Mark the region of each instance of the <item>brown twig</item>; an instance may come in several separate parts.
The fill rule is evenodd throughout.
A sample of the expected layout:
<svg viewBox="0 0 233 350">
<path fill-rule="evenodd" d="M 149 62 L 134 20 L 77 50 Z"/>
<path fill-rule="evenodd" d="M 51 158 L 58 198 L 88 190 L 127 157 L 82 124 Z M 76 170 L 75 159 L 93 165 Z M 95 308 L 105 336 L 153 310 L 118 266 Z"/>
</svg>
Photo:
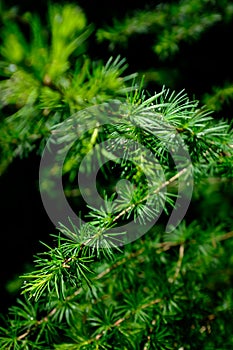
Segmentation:
<svg viewBox="0 0 233 350">
<path fill-rule="evenodd" d="M 184 244 L 181 244 L 179 250 L 179 257 L 177 263 L 176 270 L 174 275 L 173 278 L 169 278 L 168 282 L 172 283 L 176 280 L 180 272 L 183 259 L 184 255 Z"/>
</svg>

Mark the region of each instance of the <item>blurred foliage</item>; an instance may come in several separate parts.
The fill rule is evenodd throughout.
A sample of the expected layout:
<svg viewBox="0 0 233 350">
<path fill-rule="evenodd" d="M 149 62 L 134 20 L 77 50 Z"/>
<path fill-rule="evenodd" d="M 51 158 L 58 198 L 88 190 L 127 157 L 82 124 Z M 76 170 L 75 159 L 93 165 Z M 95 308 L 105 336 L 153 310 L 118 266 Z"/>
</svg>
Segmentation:
<svg viewBox="0 0 233 350">
<path fill-rule="evenodd" d="M 218 72 L 212 72 L 212 76 L 224 69 L 224 57 L 228 56 L 228 48 L 229 36 L 232 31 L 233 5 L 233 1 L 203 0 L 183 0 L 179 1 L 163 2 L 152 5 L 150 1 L 145 9 L 139 8 L 134 11 L 128 11 L 124 18 L 114 18 L 111 25 L 105 26 L 97 31 L 96 37 L 99 43 L 107 42 L 109 50 L 113 53 L 124 47 L 127 52 L 127 45 L 136 45 L 144 40 L 148 42 L 154 54 L 154 65 L 152 57 L 146 68 L 142 66 L 141 74 L 145 74 L 145 80 L 148 84 L 155 83 L 162 86 L 164 84 L 175 89 L 180 79 L 183 83 L 182 70 L 183 66 L 189 64 L 184 60 L 190 60 L 190 66 L 188 66 L 190 76 L 188 84 L 192 84 L 192 78 L 191 69 L 196 69 L 193 65 L 198 64 L 197 73 L 203 84 L 206 84 L 205 69 L 208 70 L 214 60 L 216 60 L 216 69 Z M 204 91 L 205 96 L 200 96 L 202 100 L 209 108 L 218 112 L 225 107 L 225 103 L 232 99 L 232 80 L 232 75 L 229 71 L 228 82 L 226 87 L 216 86 L 213 91 Z M 201 41 L 206 35 L 206 41 L 195 50 L 204 50 L 199 62 L 195 64 L 195 51 L 194 54 L 194 61 L 189 55 L 182 57 L 185 51 L 189 51 L 189 47 Z M 225 48 L 219 48 L 221 40 L 225 42 Z M 221 33 L 221 27 L 228 28 L 228 33 L 226 30 Z M 195 81 L 190 91 L 194 94 Z M 141 52 L 142 62 L 146 60 Z M 149 49 L 146 54 L 152 55 Z M 225 83 L 223 75 L 221 83 Z M 223 59 L 220 59 L 220 49 Z M 212 49 L 208 53 L 208 46 Z M 232 71 L 230 64 L 228 69 Z M 218 37 L 222 35 L 226 37 Z M 184 84 L 187 83 L 184 79 Z M 198 72 L 199 67 L 200 75 Z"/>
<path fill-rule="evenodd" d="M 69 4 L 65 6 L 53 5 L 49 6 L 48 26 L 44 26 L 36 14 L 27 13 L 19 18 L 10 12 L 2 18 L 3 22 L 0 69 L 1 79 L 0 84 L 1 94 L 0 99 L 1 117 L 0 121 L 1 129 L 1 146 L 0 173 L 5 169 L 15 156 L 21 156 L 32 150 L 37 143 L 49 135 L 51 126 L 78 110 L 97 103 L 101 103 L 111 97 L 125 94 L 127 88 L 124 81 L 131 79 L 134 75 L 124 77 L 120 76 L 126 68 L 125 60 L 118 57 L 109 59 L 106 64 L 91 61 L 85 53 L 87 49 L 87 40 L 93 30 L 92 26 L 87 26 L 85 15 L 81 9 L 75 5 Z"/>
<path fill-rule="evenodd" d="M 123 44 L 127 44 L 129 37 L 135 34 L 153 33 L 156 38 L 156 42 L 153 49 L 158 56 L 162 59 L 167 58 L 177 52 L 182 41 L 189 41 L 198 40 L 203 32 L 220 21 L 225 20 L 230 21 L 233 15 L 233 6 L 228 1 L 194 0 L 191 1 L 183 0 L 177 3 L 161 3 L 147 11 L 138 11 L 132 16 L 126 17 L 124 21 L 115 21 L 112 28 L 103 29 L 99 29 L 97 33 L 97 38 L 99 41 L 108 40 L 110 43 L 110 48 L 113 49 L 114 45 Z"/>
<path fill-rule="evenodd" d="M 226 86 L 222 88 L 220 87 L 214 87 L 213 90 L 212 94 L 205 94 L 204 99 L 204 101 L 209 108 L 213 110 L 219 111 L 224 107 L 222 106 L 228 105 L 232 102 L 233 96 L 233 85 L 231 84 L 226 84 Z"/>
</svg>

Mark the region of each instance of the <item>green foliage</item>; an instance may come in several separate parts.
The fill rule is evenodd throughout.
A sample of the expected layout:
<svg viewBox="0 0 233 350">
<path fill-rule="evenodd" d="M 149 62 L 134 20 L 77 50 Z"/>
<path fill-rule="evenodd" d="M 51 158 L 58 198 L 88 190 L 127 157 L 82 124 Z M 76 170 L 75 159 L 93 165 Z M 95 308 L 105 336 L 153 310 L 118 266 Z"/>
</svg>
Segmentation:
<svg viewBox="0 0 233 350">
<path fill-rule="evenodd" d="M 0 339 L 2 348 L 13 348 L 14 341 L 18 347 L 37 342 L 56 349 L 93 349 L 97 347 L 105 349 L 113 348 L 140 349 L 147 346 L 148 349 L 173 349 L 182 347 L 190 349 L 207 349 L 214 343 L 220 350 L 223 337 L 226 344 L 232 344 L 232 337 L 228 320 L 232 317 L 232 289 L 229 285 L 231 276 L 227 274 L 222 278 L 220 273 L 216 280 L 216 273 L 225 266 L 225 255 L 231 256 L 232 240 L 226 245 L 224 241 L 232 237 L 232 232 L 224 235 L 225 228 L 219 225 L 204 227 L 203 223 L 194 222 L 187 227 L 184 223 L 171 235 L 164 236 L 162 230 L 152 230 L 145 239 L 136 241 L 121 253 L 114 253 L 112 260 L 106 259 L 102 256 L 92 264 L 94 271 L 89 291 L 86 284 L 78 288 L 65 287 L 69 293 L 59 299 L 55 290 L 37 300 L 18 301 L 18 305 L 10 309 L 10 317 L 17 315 L 17 319 L 9 319 L 7 329 L 1 328 L 2 334 Z M 67 270 L 73 263 L 65 258 L 63 262 L 53 256 L 47 262 L 48 267 L 53 261 L 55 266 L 60 263 L 60 269 Z M 66 251 L 72 251 L 75 243 L 64 237 L 61 243 L 66 246 Z M 60 293 L 62 288 L 59 277 L 54 282 Z M 228 286 L 227 290 L 216 289 L 215 283 Z M 57 249 L 64 250 L 59 239 Z M 232 268 L 232 258 L 226 265 Z"/>
<path fill-rule="evenodd" d="M 35 266 L 22 276 L 22 295 L 3 318 L 0 329 L 0 348 L 10 350 L 44 349 L 65 350 L 117 349 L 121 350 L 218 349 L 230 349 L 233 344 L 231 321 L 232 317 L 233 243 L 232 220 L 229 203 L 225 203 L 223 216 L 221 191 L 229 195 L 232 190 L 233 138 L 231 125 L 225 120 L 216 120 L 208 109 L 201 107 L 183 91 L 177 93 L 164 87 L 158 92 L 151 94 L 143 89 L 143 82 L 131 81 L 136 75 L 121 77 L 126 68 L 125 60 L 119 57 L 109 59 L 106 64 L 91 61 L 88 57 L 87 40 L 93 30 L 87 23 L 85 15 L 79 7 L 67 4 L 63 6 L 49 5 L 48 24 L 45 28 L 38 16 L 28 13 L 20 17 L 30 34 L 28 38 L 15 18 L 3 17 L 3 30 L 1 54 L 1 143 L 2 149 L 0 169 L 5 170 L 10 161 L 17 155 L 23 156 L 34 147 L 42 151 L 48 138 L 51 153 L 54 146 L 59 149 L 58 159 L 66 156 L 61 170 L 54 163 L 44 170 L 54 177 L 62 172 L 65 192 L 74 205 L 76 214 L 82 206 L 81 195 L 74 185 L 78 171 L 87 177 L 98 168 L 100 192 L 103 200 L 101 206 L 97 201 L 84 207 L 84 221 L 78 226 L 69 217 L 69 225 L 61 222 L 51 244 L 43 244 L 44 251 L 35 257 Z M 162 38 L 155 46 L 161 56 L 174 52 L 179 42 L 189 40 L 194 34 L 198 36 L 208 27 L 225 16 L 232 17 L 232 6 L 226 2 L 204 1 L 184 1 L 177 4 L 160 4 L 154 12 L 137 14 L 134 21 L 128 20 L 109 36 L 113 46 L 123 32 L 123 41 L 132 33 L 162 27 Z M 193 178 L 195 185 L 193 210 L 198 202 L 202 212 L 193 215 L 192 220 L 184 220 L 173 230 L 166 230 L 166 219 L 179 207 L 181 194 L 188 197 Z M 56 199 L 56 189 L 49 176 L 41 184 L 41 189 Z M 134 241 L 121 226 L 129 222 L 135 223 Z M 109 32 L 98 30 L 99 39 L 107 38 Z M 145 235 L 140 234 L 143 227 L 152 222 L 151 226 Z M 105 123 L 100 125 L 97 118 L 103 115 Z M 198 19 L 203 10 L 206 14 L 198 24 Z M 194 15 L 193 27 L 187 24 Z M 171 15 L 174 20 L 164 27 Z M 165 218 L 158 219 L 161 210 Z M 215 199 L 210 207 L 209 197 Z"/>
<path fill-rule="evenodd" d="M 223 311 L 226 316 L 222 321 L 227 329 L 232 306 L 232 288 L 228 288 L 226 295 L 217 293 L 212 283 L 216 283 L 213 271 L 221 270 L 232 247 L 232 240 L 226 247 L 222 242 L 232 237 L 232 232 L 225 233 L 228 225 L 221 224 L 205 227 L 204 223 L 193 222 L 187 227 L 184 222 L 173 233 L 163 234 L 163 226 L 158 230 L 155 226 L 145 237 L 123 248 L 118 248 L 119 232 L 115 238 L 116 233 L 108 232 L 120 219 L 127 220 L 132 214 L 135 221 L 140 217 L 139 226 L 146 217 L 149 221 L 154 214 L 148 209 L 140 211 L 141 205 L 147 197 L 151 198 L 153 208 L 159 201 L 159 195 L 169 199 L 169 189 L 164 194 L 162 190 L 166 183 L 174 186 L 174 182 L 180 175 L 169 162 L 169 153 L 164 146 L 172 143 L 174 148 L 181 146 L 175 142 L 175 135 L 180 135 L 190 154 L 193 164 L 199 178 L 208 175 L 208 169 L 214 162 L 216 169 L 223 156 L 228 159 L 228 167 L 232 168 L 231 134 L 226 123 L 216 123 L 206 111 L 197 108 L 197 102 L 190 101 L 184 92 L 177 95 L 164 91 L 147 99 L 143 92 L 137 91 L 129 95 L 127 103 L 123 105 L 123 111 L 121 123 L 115 125 L 113 130 L 107 126 L 104 130 L 105 138 L 115 141 L 120 135 L 126 139 L 143 142 L 154 154 L 161 154 L 161 162 L 166 179 L 164 183 L 156 177 L 149 193 L 145 182 L 140 184 L 142 178 L 135 175 L 134 167 L 125 169 L 126 178 L 136 181 L 136 192 L 128 187 L 127 191 L 123 188 L 118 200 L 113 196 L 105 198 L 106 207 L 99 208 L 89 207 L 89 222 L 78 230 L 74 224 L 72 230 L 62 224 L 60 230 L 64 236 L 55 238 L 54 248 L 46 246 L 47 251 L 41 255 L 37 256 L 35 270 L 24 275 L 23 292 L 26 296 L 26 305 L 19 300 L 19 305 L 10 310 L 13 315 L 17 314 L 17 322 L 10 318 L 6 327 L 1 329 L 2 333 L 0 343 L 3 348 L 17 348 L 39 342 L 55 349 L 101 349 L 116 348 L 137 349 L 146 348 L 150 349 L 200 348 L 207 349 L 212 340 L 212 327 L 219 327 L 215 321 Z M 67 130 L 69 118 L 56 128 L 61 131 L 62 142 L 73 137 Z M 140 148 L 140 153 L 134 152 L 134 158 L 139 162 L 145 158 L 148 162 L 142 165 L 146 173 L 151 167 L 144 151 Z M 85 113 L 81 111 L 75 115 L 78 120 L 85 118 Z M 230 283 L 227 276 L 226 282 L 220 279 L 218 283 Z M 223 146 L 228 155 L 222 156 Z M 231 343 L 231 332 L 226 341 Z M 150 131 L 157 130 L 157 137 Z M 174 201 L 169 201 L 170 205 L 174 206 Z M 232 263 L 228 258 L 228 262 L 232 269 Z M 124 167 L 124 156 L 121 166 Z M 11 331 L 5 331 L 10 326 Z M 128 143 L 127 151 L 131 148 Z M 220 341 L 220 334 L 216 341 Z"/>
<path fill-rule="evenodd" d="M 229 105 L 233 98 L 233 85 L 231 84 L 226 84 L 226 86 L 222 87 L 223 88 L 217 87 L 213 88 L 213 90 L 212 94 L 206 94 L 204 97 L 204 101 L 208 107 L 209 108 L 216 111 L 220 111 L 224 105 Z"/>
<path fill-rule="evenodd" d="M 97 39 L 101 42 L 105 40 L 109 41 L 110 48 L 113 49 L 115 45 L 122 44 L 126 44 L 131 36 L 149 33 L 155 35 L 153 51 L 163 60 L 174 54 L 179 50 L 179 47 L 182 42 L 187 42 L 199 39 L 203 32 L 218 22 L 225 20 L 229 21 L 232 17 L 233 13 L 232 3 L 228 1 L 194 0 L 191 1 L 183 0 L 178 3 L 162 3 L 149 10 L 139 10 L 130 16 L 128 16 L 123 20 L 114 20 L 112 27 L 97 30 Z"/>
<path fill-rule="evenodd" d="M 149 37 L 149 42 L 154 55 L 159 58 L 161 64 L 145 68 L 141 73 L 145 75 L 145 82 L 175 87 L 181 73 L 179 71 L 180 58 L 178 55 L 185 46 L 191 49 L 191 45 L 199 41 L 206 35 L 208 40 L 208 34 L 212 28 L 212 31 L 209 37 L 214 42 L 210 45 L 216 48 L 212 55 L 219 50 L 218 45 L 223 38 L 217 38 L 219 28 L 225 28 L 222 34 L 228 36 L 226 28 L 231 32 L 231 27 L 233 12 L 233 5 L 232 1 L 200 0 L 184 0 L 177 2 L 166 2 L 160 3 L 155 6 L 149 5 L 145 6 L 145 9 L 138 9 L 133 12 L 128 12 L 124 18 L 114 18 L 112 25 L 106 26 L 97 30 L 97 39 L 100 43 L 105 42 L 109 42 L 109 50 L 113 52 L 121 48 L 126 48 L 131 39 L 137 46 L 137 42 Z M 205 91 L 202 102 L 207 104 L 208 108 L 215 111 L 221 111 L 228 103 L 232 101 L 232 83 L 227 76 L 227 82 L 223 81 L 224 87 L 216 86 L 212 92 Z M 221 64 L 225 64 L 224 59 L 222 63 L 217 60 L 216 70 L 221 70 Z M 228 43 L 226 43 L 226 52 L 221 55 L 228 55 L 227 51 Z M 212 58 L 210 54 L 209 59 L 211 65 Z M 186 65 L 186 62 L 181 63 L 182 66 Z M 196 65 L 195 60 L 191 64 Z M 198 63 L 201 67 L 202 62 Z M 208 64 L 206 68 L 208 71 Z"/>
<path fill-rule="evenodd" d="M 127 89 L 125 82 L 135 76 L 120 77 L 127 66 L 124 59 L 117 57 L 116 59 L 110 58 L 105 65 L 100 62 L 93 62 L 85 55 L 87 48 L 87 40 L 94 28 L 86 24 L 86 17 L 82 10 L 74 5 L 68 4 L 65 6 L 51 5 L 49 9 L 48 27 L 43 26 L 38 16 L 27 13 L 21 18 L 30 35 L 29 40 L 14 18 L 3 17 L 3 22 L 0 69 L 0 73 L 3 78 L 0 83 L 1 94 L 0 101 L 1 110 L 7 111 L 1 119 L 1 141 L 2 154 L 0 164 L 0 169 L 2 173 L 15 156 L 24 155 L 35 147 L 35 143 L 40 142 L 49 135 L 51 126 L 64 119 L 72 113 L 93 104 L 102 102 L 114 96 L 119 96 L 126 93 Z"/>
</svg>

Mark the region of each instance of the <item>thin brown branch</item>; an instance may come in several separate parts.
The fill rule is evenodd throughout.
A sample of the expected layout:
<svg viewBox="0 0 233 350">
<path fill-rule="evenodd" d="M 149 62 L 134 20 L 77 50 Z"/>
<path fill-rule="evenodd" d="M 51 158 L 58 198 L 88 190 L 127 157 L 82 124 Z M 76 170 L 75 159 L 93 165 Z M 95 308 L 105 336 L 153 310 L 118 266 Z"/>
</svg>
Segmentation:
<svg viewBox="0 0 233 350">
<path fill-rule="evenodd" d="M 218 236 L 214 238 L 216 242 L 217 241 L 219 242 L 222 241 L 226 240 L 232 238 L 233 238 L 233 231 L 231 231 L 227 233 L 222 235 L 223 236 Z"/>
<path fill-rule="evenodd" d="M 137 257 L 137 256 L 142 254 L 142 253 L 145 249 L 146 248 L 142 248 L 137 251 L 130 254 L 129 255 L 128 257 L 125 257 L 119 261 L 114 264 L 110 267 L 98 274 L 94 279 L 98 280 L 107 274 L 111 271 L 115 269 L 126 262 L 132 258 Z"/>
<path fill-rule="evenodd" d="M 169 278 L 168 282 L 172 283 L 176 280 L 180 272 L 181 268 L 184 255 L 184 244 L 181 244 L 179 250 L 179 257 L 177 263 L 176 270 L 174 275 L 173 278 Z"/>
<path fill-rule="evenodd" d="M 21 340 L 25 338 L 31 331 L 31 328 L 29 328 L 26 332 L 20 335 L 17 339 L 17 340 Z"/>
</svg>

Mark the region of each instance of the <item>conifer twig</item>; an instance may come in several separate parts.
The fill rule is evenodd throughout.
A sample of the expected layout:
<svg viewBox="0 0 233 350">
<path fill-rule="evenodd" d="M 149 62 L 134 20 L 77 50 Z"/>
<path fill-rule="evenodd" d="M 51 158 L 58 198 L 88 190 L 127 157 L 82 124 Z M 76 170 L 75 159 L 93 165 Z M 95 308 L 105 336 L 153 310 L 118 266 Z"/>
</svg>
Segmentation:
<svg viewBox="0 0 233 350">
<path fill-rule="evenodd" d="M 108 329 L 120 326 L 126 319 L 130 318 L 130 317 L 133 313 L 133 311 L 132 311 L 125 317 L 123 317 L 114 322 Z M 161 298 L 157 298 L 141 306 L 141 309 L 145 309 L 153 305 L 160 303 L 162 300 Z M 100 339 L 106 332 L 107 331 L 102 331 L 102 332 L 98 334 L 94 337 L 88 340 L 87 343 L 89 344 L 95 341 Z M 85 343 L 86 345 L 86 342 Z"/>
<path fill-rule="evenodd" d="M 154 189 L 153 194 L 158 194 L 161 190 L 175 181 L 186 172 L 187 172 L 188 168 L 189 167 L 185 168 L 184 168 L 178 172 L 177 173 L 177 174 L 172 177 L 168 180 L 166 181 L 162 184 L 155 190 Z M 117 221 L 117 220 L 128 212 L 136 206 L 136 204 L 132 204 L 132 205 L 125 209 L 121 212 L 114 218 L 113 222 Z M 150 195 L 150 194 L 147 195 L 140 200 L 137 204 L 139 204 L 147 200 Z"/>
<path fill-rule="evenodd" d="M 176 246 L 180 246 L 179 253 L 179 257 L 175 274 L 171 282 L 170 280 L 169 282 L 172 283 L 179 273 L 181 267 L 182 261 L 184 254 L 184 244 L 179 242 L 161 242 L 159 243 L 155 243 L 154 247 L 157 249 L 162 249 L 162 251 L 166 251 Z M 136 251 L 132 253 L 127 257 L 125 257 L 112 265 L 112 266 L 107 268 L 103 271 L 98 274 L 93 280 L 98 280 L 105 276 L 113 270 L 117 268 L 131 259 L 140 255 L 145 251 L 145 246 Z M 19 335 L 17 339 L 21 340 L 28 336 L 32 330 L 40 324 L 46 321 L 56 313 L 57 309 L 55 306 L 47 315 L 37 322 L 37 324 L 30 328 L 25 332 L 23 334 Z M 220 236 L 214 237 L 215 241 L 223 241 L 228 239 L 233 238 L 233 231 L 224 234 Z M 80 287 L 72 294 L 68 296 L 65 300 L 68 301 L 73 299 L 82 292 L 83 288 Z M 149 304 L 145 304 L 142 308 L 149 306 L 151 302 Z M 122 321 L 118 321 L 121 323 Z M 194 243 L 194 241 L 191 242 Z"/>
<path fill-rule="evenodd" d="M 129 260 L 141 254 L 145 249 L 146 248 L 142 248 L 137 251 L 132 253 L 127 257 L 125 257 L 115 263 L 110 267 L 101 272 L 94 278 L 92 279 L 96 280 L 99 280 L 113 270 L 117 268 L 128 261 Z M 16 339 L 21 340 L 28 336 L 32 330 L 45 321 L 46 321 L 56 313 L 58 307 L 54 307 L 46 316 L 41 319 L 37 321 L 36 325 L 30 328 L 24 333 L 20 335 L 20 336 Z M 65 301 L 69 301 L 73 299 L 83 291 L 83 287 L 80 287 L 72 294 L 66 297 Z"/>
</svg>

